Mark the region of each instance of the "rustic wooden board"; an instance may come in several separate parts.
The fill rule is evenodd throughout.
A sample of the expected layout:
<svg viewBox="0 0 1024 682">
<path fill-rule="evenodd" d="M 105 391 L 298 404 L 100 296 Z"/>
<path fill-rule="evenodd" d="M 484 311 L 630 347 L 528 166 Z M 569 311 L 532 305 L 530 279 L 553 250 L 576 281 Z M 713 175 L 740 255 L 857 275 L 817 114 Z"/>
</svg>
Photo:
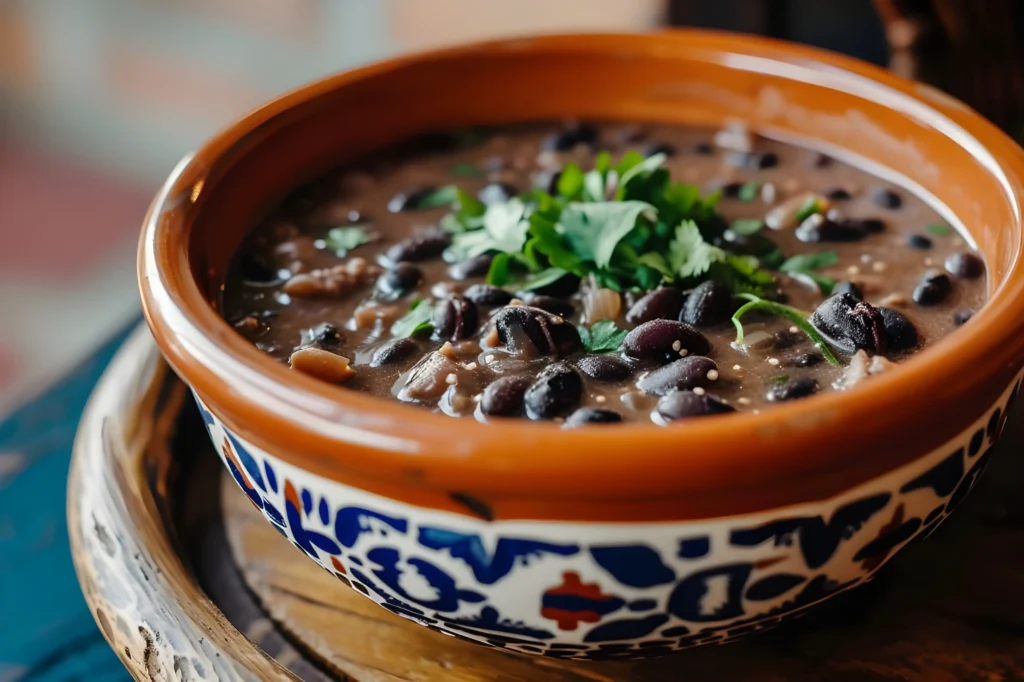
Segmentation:
<svg viewBox="0 0 1024 682">
<path fill-rule="evenodd" d="M 947 524 L 886 567 L 875 582 L 843 596 L 798 622 L 737 644 L 691 650 L 664 659 L 635 662 L 574 663 L 508 654 L 444 637 L 394 616 L 334 580 L 277 534 L 224 475 L 182 386 L 153 358 L 151 343 L 135 338 L 129 348 L 132 361 L 114 365 L 117 380 L 108 382 L 91 404 L 76 452 L 70 488 L 70 528 L 76 563 L 90 605 L 109 641 L 138 680 L 199 679 L 237 679 L 377 682 L 498 680 L 512 682 L 648 680 L 804 682 L 830 680 L 866 682 L 897 681 L 1024 682 L 1024 402 L 1020 402 L 990 467 L 970 497 Z"/>
</svg>

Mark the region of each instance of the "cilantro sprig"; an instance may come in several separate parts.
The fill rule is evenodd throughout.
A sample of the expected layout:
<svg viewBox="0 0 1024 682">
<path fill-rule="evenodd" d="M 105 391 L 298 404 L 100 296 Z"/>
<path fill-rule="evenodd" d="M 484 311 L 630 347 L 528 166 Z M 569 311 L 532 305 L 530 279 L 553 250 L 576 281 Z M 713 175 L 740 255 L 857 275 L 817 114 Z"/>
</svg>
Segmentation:
<svg viewBox="0 0 1024 682">
<path fill-rule="evenodd" d="M 841 366 L 839 362 L 820 333 L 810 324 L 806 313 L 790 306 L 762 299 L 754 295 L 748 294 L 740 294 L 740 297 L 748 301 L 733 314 L 732 320 L 737 332 L 735 341 L 736 345 L 742 345 L 745 337 L 743 325 L 741 321 L 742 316 L 752 310 L 759 310 L 788 320 L 807 335 L 829 363 L 835 366 Z"/>
<path fill-rule="evenodd" d="M 582 326 L 577 327 L 582 342 L 586 352 L 598 354 L 614 352 L 620 348 L 623 340 L 628 332 L 617 327 L 613 321 L 604 320 L 595 323 L 589 328 Z"/>
<path fill-rule="evenodd" d="M 433 330 L 433 325 L 431 321 L 432 306 L 422 299 L 416 299 L 412 303 L 408 312 L 401 318 L 394 322 L 390 329 L 392 336 L 400 338 L 410 337 Z"/>
<path fill-rule="evenodd" d="M 540 288 L 570 274 L 580 277 L 593 276 L 599 285 L 618 291 L 652 289 L 665 282 L 689 287 L 711 277 L 740 292 L 768 295 L 774 287 L 774 278 L 755 257 L 736 257 L 713 243 L 729 227 L 715 209 L 722 193 L 718 192 L 703 196 L 696 186 L 673 181 L 665 167 L 663 153 L 646 158 L 635 152 L 627 152 L 616 164 L 606 151 L 597 156 L 594 169 L 585 171 L 573 163 L 563 168 L 554 195 L 536 188 L 509 201 L 486 206 L 461 190 L 444 188 L 453 210 L 442 219 L 441 225 L 454 236 L 445 257 L 454 262 L 486 253 L 496 255 L 487 280 L 497 286 L 515 283 L 521 289 Z M 754 225 L 744 226 L 751 234 L 757 230 Z"/>
</svg>

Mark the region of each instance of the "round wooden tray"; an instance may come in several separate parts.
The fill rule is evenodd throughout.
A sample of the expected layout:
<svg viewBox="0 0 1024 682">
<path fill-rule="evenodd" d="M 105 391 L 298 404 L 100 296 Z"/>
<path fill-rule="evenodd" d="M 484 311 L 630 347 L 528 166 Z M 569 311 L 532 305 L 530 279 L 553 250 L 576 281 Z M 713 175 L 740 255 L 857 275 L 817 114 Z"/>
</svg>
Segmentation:
<svg viewBox="0 0 1024 682">
<path fill-rule="evenodd" d="M 134 334 L 100 383 L 86 411 L 76 444 L 69 486 L 69 525 L 75 563 L 86 598 L 107 640 L 137 680 L 284 680 L 422 681 L 689 680 L 739 681 L 1024 680 L 1024 401 L 1020 402 L 987 473 L 957 514 L 928 540 L 906 550 L 871 583 L 839 598 L 800 621 L 736 644 L 693 649 L 660 660 L 581 663 L 509 654 L 444 637 L 390 614 L 320 570 L 271 528 L 222 471 L 186 389 L 161 361 L 145 329 Z"/>
</svg>

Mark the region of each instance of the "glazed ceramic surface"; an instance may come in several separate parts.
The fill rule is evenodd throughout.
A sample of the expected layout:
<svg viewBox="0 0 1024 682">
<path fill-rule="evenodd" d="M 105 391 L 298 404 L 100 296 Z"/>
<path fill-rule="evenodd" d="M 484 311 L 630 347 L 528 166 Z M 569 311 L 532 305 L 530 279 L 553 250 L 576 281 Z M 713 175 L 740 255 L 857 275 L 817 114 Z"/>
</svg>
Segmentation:
<svg viewBox="0 0 1024 682">
<path fill-rule="evenodd" d="M 992 407 L 954 439 L 916 461 L 825 501 L 750 514 L 688 522 L 642 523 L 578 523 L 493 521 L 419 508 L 338 483 L 297 468 L 237 437 L 197 399 L 208 431 L 233 479 L 281 534 L 337 578 L 390 611 L 445 634 L 528 653 L 577 659 L 602 658 L 611 650 L 649 657 L 704 643 L 722 642 L 770 627 L 828 597 L 865 581 L 909 540 L 930 534 L 970 491 L 984 467 L 1022 382 L 1019 376 Z"/>
<path fill-rule="evenodd" d="M 358 590 L 395 612 L 447 633 L 535 653 L 586 658 L 616 646 L 636 656 L 731 637 L 760 628 L 864 580 L 913 536 L 931 531 L 967 492 L 982 468 L 1024 364 L 1024 265 L 1021 260 L 1024 154 L 1007 137 L 956 101 L 872 67 L 813 49 L 738 36 L 684 32 L 652 36 L 558 36 L 473 46 L 406 58 L 336 76 L 296 91 L 252 114 L 180 164 L 154 203 L 140 245 L 140 282 L 147 319 L 166 358 L 195 393 L 225 464 L 256 506 L 299 548 Z M 841 154 L 931 200 L 952 225 L 968 228 L 989 266 L 989 301 L 969 324 L 899 367 L 848 392 L 805 399 L 758 414 L 708 417 L 672 430 L 645 425 L 568 430 L 549 424 L 458 421 L 323 384 L 269 360 L 232 330 L 215 309 L 229 258 L 255 220 L 300 181 L 394 140 L 431 129 L 565 117 L 717 126 L 739 113 L 759 132 Z"/>
</svg>

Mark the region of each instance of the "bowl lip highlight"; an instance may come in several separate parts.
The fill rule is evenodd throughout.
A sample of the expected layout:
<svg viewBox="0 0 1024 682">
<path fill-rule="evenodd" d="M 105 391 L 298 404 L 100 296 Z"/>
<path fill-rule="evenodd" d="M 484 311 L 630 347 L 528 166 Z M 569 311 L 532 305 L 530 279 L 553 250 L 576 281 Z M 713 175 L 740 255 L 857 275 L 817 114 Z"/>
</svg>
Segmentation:
<svg viewBox="0 0 1024 682">
<path fill-rule="evenodd" d="M 970 324 L 898 368 L 848 393 L 829 393 L 764 411 L 709 417 L 669 429 L 651 424 L 619 424 L 613 429 L 562 430 L 555 424 L 518 421 L 484 424 L 437 414 L 317 382 L 271 360 L 234 331 L 210 305 L 191 273 L 187 250 L 190 224 L 175 210 L 202 187 L 199 183 L 255 130 L 292 109 L 350 85 L 419 64 L 471 58 L 476 54 L 518 51 L 569 54 L 638 52 L 720 63 L 752 72 L 792 68 L 857 87 L 880 88 L 933 126 L 964 136 L 992 159 L 988 170 L 999 173 L 1018 236 L 1024 233 L 1021 202 L 1024 154 L 1010 138 L 957 100 L 874 66 L 820 49 L 743 35 L 692 29 L 645 34 L 572 34 L 490 41 L 404 56 L 333 75 L 287 93 L 241 118 L 180 163 L 157 195 L 145 220 L 139 251 L 139 280 L 145 316 L 165 357 L 190 386 L 237 432 L 282 459 L 332 479 L 408 477 L 401 485 L 464 489 L 509 496 L 632 500 L 728 487 L 768 486 L 786 480 L 829 477 L 860 464 L 848 453 L 821 452 L 820 446 L 844 437 L 842 425 L 866 419 L 880 435 L 898 428 L 898 416 L 926 410 L 953 388 L 967 389 L 1003 373 L 1011 380 L 1024 358 L 1024 238 L 1019 242 L 1005 276 Z M 876 465 L 877 472 L 895 468 L 925 453 L 928 448 Z M 792 457 L 783 458 L 773 439 L 792 438 Z M 865 462 L 893 453 L 861 452 Z M 963 424 L 971 422 L 976 412 L 963 410 Z M 961 370 L 965 361 L 977 371 L 971 377 Z M 913 408 L 900 404 L 913 395 Z"/>
</svg>

